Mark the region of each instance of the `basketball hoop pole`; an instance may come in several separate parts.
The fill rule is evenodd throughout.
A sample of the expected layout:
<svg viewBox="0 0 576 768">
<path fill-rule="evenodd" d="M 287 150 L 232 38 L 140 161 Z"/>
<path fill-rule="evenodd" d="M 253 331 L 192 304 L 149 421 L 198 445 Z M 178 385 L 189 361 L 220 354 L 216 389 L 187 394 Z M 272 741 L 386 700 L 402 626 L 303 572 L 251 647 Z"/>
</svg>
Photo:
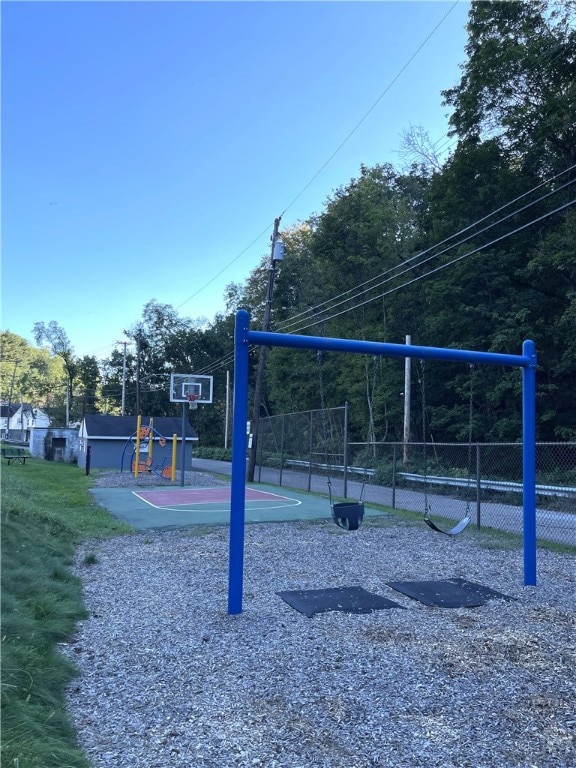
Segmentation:
<svg viewBox="0 0 576 768">
<path fill-rule="evenodd" d="M 185 460 L 185 445 L 186 423 L 186 403 L 182 401 L 182 410 L 181 433 L 182 444 L 181 447 L 181 473 L 180 486 L 184 487 Z"/>
<path fill-rule="evenodd" d="M 182 439 L 181 462 L 181 475 L 180 486 L 184 487 L 185 459 L 185 448 L 186 426 L 186 404 L 190 408 L 198 408 L 198 403 L 199 395 L 190 393 L 187 397 L 188 397 L 187 401 L 182 401 L 182 422 L 181 427 Z"/>
</svg>

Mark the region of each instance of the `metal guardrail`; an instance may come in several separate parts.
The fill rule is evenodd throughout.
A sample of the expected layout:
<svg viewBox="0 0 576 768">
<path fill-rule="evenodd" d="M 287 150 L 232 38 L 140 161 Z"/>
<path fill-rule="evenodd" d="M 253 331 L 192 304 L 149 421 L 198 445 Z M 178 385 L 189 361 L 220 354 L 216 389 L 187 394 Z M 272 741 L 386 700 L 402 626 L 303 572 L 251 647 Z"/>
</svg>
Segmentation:
<svg viewBox="0 0 576 768">
<path fill-rule="evenodd" d="M 445 476 L 422 475 L 410 473 L 399 472 L 398 475 L 408 481 L 433 485 L 443 485 L 451 487 L 476 487 L 477 483 L 476 479 L 470 480 Z M 366 477 L 373 477 L 376 473 L 375 469 L 350 466 L 346 468 L 342 465 L 333 465 L 325 463 L 300 460 L 286 460 L 285 465 L 293 467 L 312 468 L 328 472 L 337 472 L 344 473 L 344 471 Z M 505 492 L 522 493 L 523 485 L 517 482 L 480 479 L 479 484 L 483 490 L 491 490 Z M 535 492 L 539 495 L 543 495 L 569 498 L 576 497 L 576 487 L 537 484 Z"/>
<path fill-rule="evenodd" d="M 467 487 L 476 486 L 477 481 L 449 477 L 420 475 L 408 473 L 397 473 L 402 477 L 407 480 L 414 482 L 427 483 L 434 485 L 445 485 L 455 487 Z M 506 492 L 523 492 L 523 486 L 521 483 L 505 481 L 501 481 L 480 479 L 479 484 L 482 489 Z M 576 495 L 576 488 L 565 486 L 559 486 L 536 484 L 536 493 L 540 495 L 554 496 L 571 498 Z"/>
<path fill-rule="evenodd" d="M 312 462 L 304 460 L 285 460 L 284 464 L 287 466 L 319 469 L 328 472 L 337 472 L 344 473 L 345 469 L 349 473 L 364 475 L 368 477 L 376 475 L 376 470 L 368 468 L 363 468 L 351 466 L 345 468 L 344 465 L 339 465 L 316 462 Z"/>
</svg>

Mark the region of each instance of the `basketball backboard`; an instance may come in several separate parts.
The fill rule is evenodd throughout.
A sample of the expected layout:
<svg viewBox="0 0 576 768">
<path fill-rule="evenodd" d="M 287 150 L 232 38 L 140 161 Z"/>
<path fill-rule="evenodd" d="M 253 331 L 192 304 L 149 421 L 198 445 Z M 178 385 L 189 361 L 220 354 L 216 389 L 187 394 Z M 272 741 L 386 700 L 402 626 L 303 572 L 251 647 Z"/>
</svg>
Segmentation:
<svg viewBox="0 0 576 768">
<path fill-rule="evenodd" d="M 213 377 L 206 375 L 184 374 L 172 373 L 170 380 L 170 400 L 173 402 L 188 402 L 192 399 L 197 403 L 212 403 L 213 399 Z"/>
</svg>

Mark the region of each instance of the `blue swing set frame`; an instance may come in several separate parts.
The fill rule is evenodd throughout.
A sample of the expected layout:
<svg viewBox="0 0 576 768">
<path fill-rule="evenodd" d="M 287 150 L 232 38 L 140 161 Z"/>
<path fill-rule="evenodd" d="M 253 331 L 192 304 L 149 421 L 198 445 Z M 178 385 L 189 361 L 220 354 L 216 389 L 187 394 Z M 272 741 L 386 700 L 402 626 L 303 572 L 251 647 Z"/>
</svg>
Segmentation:
<svg viewBox="0 0 576 768">
<path fill-rule="evenodd" d="M 524 585 L 536 585 L 536 464 L 535 460 L 536 428 L 535 406 L 537 358 L 534 341 L 524 340 L 521 355 L 441 348 L 286 334 L 251 330 L 249 312 L 240 309 L 236 314 L 235 337 L 234 400 L 232 452 L 231 509 L 229 541 L 228 614 L 242 613 L 244 553 L 245 498 L 246 474 L 246 433 L 248 389 L 248 366 L 250 345 L 335 351 L 387 357 L 430 359 L 463 362 L 470 364 L 516 367 L 522 370 L 523 519 Z"/>
</svg>

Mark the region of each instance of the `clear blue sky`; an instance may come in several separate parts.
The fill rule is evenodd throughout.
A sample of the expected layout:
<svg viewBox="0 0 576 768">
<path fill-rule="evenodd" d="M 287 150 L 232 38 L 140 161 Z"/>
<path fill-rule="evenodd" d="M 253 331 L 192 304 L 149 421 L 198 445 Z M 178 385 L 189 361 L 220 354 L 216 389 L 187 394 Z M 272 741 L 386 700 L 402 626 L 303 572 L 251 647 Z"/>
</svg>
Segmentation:
<svg viewBox="0 0 576 768">
<path fill-rule="evenodd" d="M 33 341 L 32 324 L 54 320 L 66 330 L 78 355 L 107 356 L 151 298 L 176 307 L 182 316 L 210 318 L 223 309 L 226 284 L 244 281 L 268 249 L 274 219 L 284 211 L 284 228 L 323 210 L 328 195 L 358 175 L 360 166 L 388 162 L 400 166 L 401 133 L 412 125 L 421 125 L 435 142 L 446 136 L 448 109 L 442 105 L 441 91 L 456 84 L 465 55 L 468 2 L 459 2 L 386 94 L 380 97 L 454 2 L 123 2 L 2 2 L 2 327 Z M 303 194 L 299 194 L 376 102 L 364 121 Z"/>
</svg>

